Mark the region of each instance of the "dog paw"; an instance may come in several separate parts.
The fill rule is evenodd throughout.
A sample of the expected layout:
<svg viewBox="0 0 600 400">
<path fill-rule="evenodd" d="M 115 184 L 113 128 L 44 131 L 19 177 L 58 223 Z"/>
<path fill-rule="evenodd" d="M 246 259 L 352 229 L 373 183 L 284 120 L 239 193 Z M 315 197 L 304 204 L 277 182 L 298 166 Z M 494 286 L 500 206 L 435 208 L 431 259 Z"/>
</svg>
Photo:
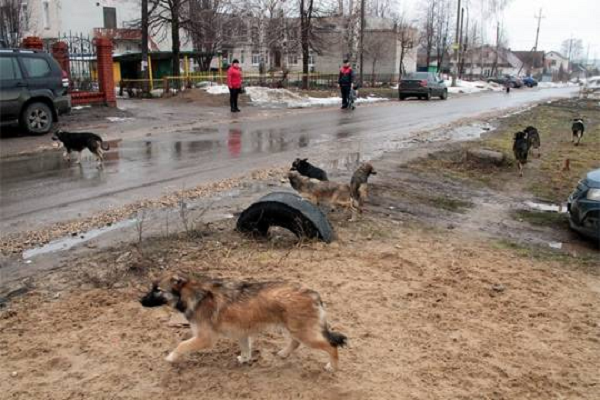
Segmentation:
<svg viewBox="0 0 600 400">
<path fill-rule="evenodd" d="M 175 352 L 171 352 L 165 359 L 166 361 L 170 363 L 174 363 L 178 360 L 179 356 Z"/>
<path fill-rule="evenodd" d="M 328 363 L 327 363 L 325 367 L 325 371 L 332 373 L 336 371 L 335 370 L 333 366 L 332 366 L 330 362 Z"/>
</svg>

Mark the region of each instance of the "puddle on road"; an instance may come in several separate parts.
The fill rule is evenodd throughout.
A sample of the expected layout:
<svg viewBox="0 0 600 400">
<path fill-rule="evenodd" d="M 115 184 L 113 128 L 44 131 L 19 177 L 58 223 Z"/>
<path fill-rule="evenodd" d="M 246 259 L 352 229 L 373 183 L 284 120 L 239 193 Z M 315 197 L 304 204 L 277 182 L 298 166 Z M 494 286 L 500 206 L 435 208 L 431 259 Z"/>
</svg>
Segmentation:
<svg viewBox="0 0 600 400">
<path fill-rule="evenodd" d="M 54 252 L 67 250 L 75 246 L 89 241 L 102 235 L 112 231 L 131 226 L 137 221 L 134 219 L 130 219 L 128 220 L 124 220 L 103 228 L 95 229 L 89 231 L 82 234 L 77 233 L 77 236 L 61 238 L 50 242 L 43 246 L 27 250 L 23 252 L 22 257 L 26 260 L 40 255 Z"/>
</svg>

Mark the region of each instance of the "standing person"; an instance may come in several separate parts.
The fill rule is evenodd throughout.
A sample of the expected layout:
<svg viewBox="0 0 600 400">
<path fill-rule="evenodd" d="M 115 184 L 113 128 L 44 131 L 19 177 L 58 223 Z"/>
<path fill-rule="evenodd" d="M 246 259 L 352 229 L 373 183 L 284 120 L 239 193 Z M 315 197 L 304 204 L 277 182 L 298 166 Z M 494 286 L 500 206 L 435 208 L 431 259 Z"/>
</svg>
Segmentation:
<svg viewBox="0 0 600 400">
<path fill-rule="evenodd" d="M 230 102 L 231 112 L 238 112 L 242 111 L 238 108 L 238 97 L 241 91 L 242 87 L 242 73 L 237 59 L 233 59 L 232 63 L 227 72 L 227 83 L 230 93 Z"/>
<path fill-rule="evenodd" d="M 349 105 L 349 100 L 350 92 L 352 87 L 354 76 L 353 71 L 351 67 L 348 59 L 344 59 L 343 64 L 340 70 L 339 75 L 338 83 L 341 90 L 342 100 L 342 109 L 347 109 Z"/>
<path fill-rule="evenodd" d="M 505 82 L 505 86 L 506 94 L 509 94 L 510 93 L 511 83 L 510 79 L 508 77 Z"/>
</svg>

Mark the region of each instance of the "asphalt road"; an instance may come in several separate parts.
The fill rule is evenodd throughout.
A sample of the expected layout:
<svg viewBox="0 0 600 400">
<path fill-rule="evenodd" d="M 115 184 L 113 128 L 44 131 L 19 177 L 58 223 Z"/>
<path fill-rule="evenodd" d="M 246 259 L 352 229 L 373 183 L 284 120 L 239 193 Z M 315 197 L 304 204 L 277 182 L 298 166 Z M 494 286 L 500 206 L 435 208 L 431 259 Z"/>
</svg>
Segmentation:
<svg viewBox="0 0 600 400">
<path fill-rule="evenodd" d="M 509 95 L 495 92 L 452 98 L 448 100 L 391 102 L 368 106 L 360 106 L 354 111 L 343 111 L 331 108 L 303 111 L 284 117 L 233 123 L 229 122 L 198 130 L 157 134 L 144 138 L 113 143 L 113 148 L 107 153 L 104 168 L 99 170 L 90 155 L 80 166 L 67 164 L 62 158 L 62 152 L 46 152 L 21 158 L 10 158 L 0 163 L 0 231 L 5 233 L 23 230 L 30 230 L 45 224 L 81 217 L 114 206 L 118 206 L 140 199 L 159 196 L 170 191 L 242 174 L 251 170 L 289 162 L 301 154 L 336 168 L 357 157 L 370 158 L 382 151 L 396 149 L 417 132 L 484 114 L 511 109 L 522 109 L 530 104 L 558 97 L 568 97 L 577 93 L 575 88 L 559 89 L 515 90 Z"/>
</svg>

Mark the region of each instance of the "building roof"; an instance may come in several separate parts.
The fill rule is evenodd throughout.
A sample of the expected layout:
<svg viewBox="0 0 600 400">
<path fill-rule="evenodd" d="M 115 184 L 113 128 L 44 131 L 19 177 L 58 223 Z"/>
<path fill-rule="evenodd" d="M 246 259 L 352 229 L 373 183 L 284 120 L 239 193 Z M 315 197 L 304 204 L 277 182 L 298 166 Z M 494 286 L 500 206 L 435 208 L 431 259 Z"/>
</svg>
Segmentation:
<svg viewBox="0 0 600 400">
<path fill-rule="evenodd" d="M 544 51 L 513 51 L 512 53 L 522 62 L 527 66 L 533 68 L 544 68 L 544 61 L 545 55 Z"/>
<path fill-rule="evenodd" d="M 555 55 L 565 60 L 567 60 L 567 58 L 562 55 L 562 54 L 557 51 L 549 51 L 551 52 L 547 52 L 546 55 L 547 56 L 551 55 Z"/>
</svg>

